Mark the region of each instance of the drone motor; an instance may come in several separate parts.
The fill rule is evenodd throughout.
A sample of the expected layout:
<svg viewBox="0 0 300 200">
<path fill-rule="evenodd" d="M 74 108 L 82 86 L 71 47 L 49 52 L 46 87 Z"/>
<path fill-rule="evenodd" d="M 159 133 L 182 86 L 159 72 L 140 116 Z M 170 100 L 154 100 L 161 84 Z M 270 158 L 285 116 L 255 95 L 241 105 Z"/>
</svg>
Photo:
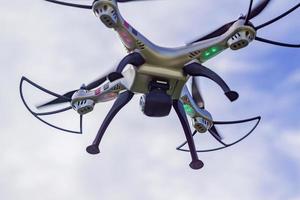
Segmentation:
<svg viewBox="0 0 300 200">
<path fill-rule="evenodd" d="M 83 115 L 88 113 L 92 111 L 93 111 L 94 107 L 94 103 L 95 104 L 93 100 L 89 99 L 85 100 L 81 100 L 76 102 L 72 104 L 73 109 L 77 111 L 80 115 Z"/>
<path fill-rule="evenodd" d="M 118 22 L 117 13 L 116 11 L 109 2 L 100 2 L 100 1 L 95 3 L 93 10 L 96 16 L 99 17 L 102 22 L 109 28 L 113 28 L 117 26 L 117 20 Z"/>
<path fill-rule="evenodd" d="M 84 89 L 81 89 L 79 90 L 73 94 L 71 104 L 74 110 L 78 112 L 81 115 L 87 114 L 88 113 L 94 110 L 95 101 L 91 99 L 80 99 L 81 97 L 85 97 L 88 91 Z"/>
<path fill-rule="evenodd" d="M 211 128 L 211 123 L 207 120 L 201 117 L 195 117 L 197 118 L 193 118 L 192 123 L 193 127 L 200 133 L 204 133 L 207 132 L 208 129 Z"/>
<path fill-rule="evenodd" d="M 238 32 L 235 34 L 229 39 L 227 43 L 230 48 L 230 49 L 234 50 L 238 50 L 247 46 L 255 37 L 255 31 L 245 30 Z"/>
</svg>

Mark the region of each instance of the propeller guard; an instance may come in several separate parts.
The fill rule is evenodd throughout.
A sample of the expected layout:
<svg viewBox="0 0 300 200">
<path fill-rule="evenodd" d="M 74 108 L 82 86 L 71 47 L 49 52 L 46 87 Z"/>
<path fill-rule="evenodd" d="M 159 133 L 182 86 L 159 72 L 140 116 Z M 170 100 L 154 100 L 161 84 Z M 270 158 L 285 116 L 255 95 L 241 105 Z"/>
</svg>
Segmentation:
<svg viewBox="0 0 300 200">
<path fill-rule="evenodd" d="M 259 116 L 257 117 L 251 118 L 243 120 L 235 121 L 225 121 L 227 122 L 221 121 L 214 121 L 214 124 L 217 125 L 223 125 L 238 124 L 250 122 L 254 121 L 258 121 L 256 123 L 250 131 L 245 135 L 239 139 L 234 142 L 227 144 L 218 139 L 219 138 L 214 137 L 219 143 L 223 145 L 222 147 L 212 148 L 210 149 L 196 150 L 196 152 L 200 153 L 217 151 L 220 150 L 227 148 L 239 143 L 245 139 L 253 133 L 253 132 L 257 127 L 261 120 L 261 117 Z M 176 150 L 177 150 L 185 152 L 190 152 L 190 150 L 188 149 L 183 149 L 183 148 L 187 143 L 187 141 L 186 141 L 176 148 Z M 196 129 L 193 134 L 193 136 L 197 133 Z"/>
<path fill-rule="evenodd" d="M 57 110 L 49 112 L 45 112 L 39 113 L 32 111 L 26 102 L 24 97 L 23 88 L 23 83 L 26 82 L 32 86 L 46 93 L 58 98 L 68 99 L 67 97 L 57 94 L 44 88 L 25 77 L 22 77 L 20 82 L 19 89 L 20 95 L 23 103 L 29 112 L 36 118 L 47 125 L 51 127 L 65 132 L 77 134 L 82 134 L 82 130 L 83 118 L 81 114 L 80 117 L 80 129 L 79 131 L 75 131 L 62 128 L 54 125 L 46 121 L 39 116 L 47 116 L 56 114 L 60 113 L 65 112 L 72 109 L 72 107 L 70 106 Z"/>
</svg>

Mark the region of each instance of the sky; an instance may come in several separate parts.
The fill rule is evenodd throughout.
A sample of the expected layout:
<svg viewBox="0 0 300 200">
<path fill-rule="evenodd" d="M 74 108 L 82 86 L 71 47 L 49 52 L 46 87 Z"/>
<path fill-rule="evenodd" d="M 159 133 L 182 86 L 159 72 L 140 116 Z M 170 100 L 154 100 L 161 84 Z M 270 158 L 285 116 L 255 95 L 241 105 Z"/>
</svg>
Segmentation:
<svg viewBox="0 0 300 200">
<path fill-rule="evenodd" d="M 120 59 L 127 54 L 115 32 L 105 27 L 90 11 L 57 6 L 40 0 L 11 0 L 1 2 L 0 13 L 0 69 L 2 74 L 0 88 L 1 93 L 0 138 L 0 195 L 3 200 L 36 199 L 54 200 L 66 199 L 81 200 L 111 199 L 180 200 L 218 199 L 227 200 L 237 199 L 248 200 L 300 200 L 300 155 L 297 151 L 300 146 L 300 93 L 300 69 L 299 62 L 300 50 L 273 46 L 254 41 L 247 48 L 237 51 L 228 50 L 205 64 L 224 78 L 233 89 L 239 92 L 240 97 L 235 103 L 230 103 L 215 84 L 205 79 L 199 80 L 207 108 L 216 120 L 232 120 L 262 115 L 262 121 L 255 132 L 248 139 L 237 145 L 222 151 L 198 155 L 206 163 L 203 169 L 196 171 L 189 168 L 190 154 L 175 151 L 175 147 L 184 141 L 184 134 L 173 110 L 169 117 L 156 119 L 143 116 L 138 104 L 140 95 L 136 95 L 132 101 L 120 112 L 109 127 L 103 140 L 99 155 L 93 156 L 86 153 L 85 149 L 92 141 L 112 102 L 97 104 L 94 111 L 84 117 L 84 135 L 76 135 L 60 132 L 41 123 L 28 112 L 20 100 L 19 91 L 19 81 L 23 75 L 57 93 L 61 93 L 78 88 L 83 83 L 88 83 L 114 68 Z M 248 1 L 224 0 L 213 1 L 203 0 L 165 0 L 161 1 L 129 3 L 120 5 L 121 14 L 133 26 L 153 42 L 162 46 L 174 47 L 182 45 L 236 18 L 247 11 Z M 259 36 L 284 42 L 299 43 L 300 25 L 299 20 L 300 14 L 298 10 L 286 18 L 257 32 Z M 258 25 L 278 15 L 297 4 L 299 0 L 278 1 L 274 0 L 264 13 L 253 20 L 253 24 Z M 240 136 L 251 128 L 251 124 L 240 127 L 218 127 L 227 140 Z M 52 120 L 59 125 L 76 128 L 78 116 L 74 110 Z M 26 86 L 26 99 L 34 104 L 50 98 Z M 195 138 L 198 149 L 213 142 L 209 135 L 202 135 Z M 75 2 L 90 3 L 86 0 Z"/>
</svg>

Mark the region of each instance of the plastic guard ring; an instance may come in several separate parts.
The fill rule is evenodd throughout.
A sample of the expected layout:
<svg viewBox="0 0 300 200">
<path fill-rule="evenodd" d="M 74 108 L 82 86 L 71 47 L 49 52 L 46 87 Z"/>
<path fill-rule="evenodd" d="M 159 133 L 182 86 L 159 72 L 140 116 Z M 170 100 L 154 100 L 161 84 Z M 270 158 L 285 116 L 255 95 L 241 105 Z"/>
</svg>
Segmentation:
<svg viewBox="0 0 300 200">
<path fill-rule="evenodd" d="M 224 149 L 232 146 L 242 141 L 252 134 L 253 132 L 257 127 L 260 122 L 261 118 L 260 116 L 257 117 L 251 118 L 243 120 L 235 121 L 229 121 L 225 122 L 221 121 L 214 121 L 213 123 L 216 125 L 222 125 L 239 124 L 254 121 L 258 120 L 257 121 L 257 122 L 251 130 L 245 135 L 241 138 L 232 143 L 228 144 L 225 143 L 215 138 L 215 139 L 224 146 L 216 148 L 202 150 L 198 150 L 196 151 L 200 153 L 216 151 Z M 190 150 L 181 148 L 184 147 L 187 143 L 187 141 L 186 141 L 176 148 L 177 150 L 185 152 L 190 152 Z M 194 131 L 193 136 L 198 132 L 196 131 Z"/>
<path fill-rule="evenodd" d="M 57 94 L 46 89 L 33 82 L 25 77 L 22 77 L 21 79 L 19 88 L 20 94 L 22 101 L 29 112 L 36 118 L 49 126 L 62 131 L 70 133 L 78 134 L 82 134 L 82 128 L 83 118 L 81 114 L 80 117 L 80 130 L 78 131 L 74 131 L 58 127 L 48 122 L 47 122 L 40 117 L 41 116 L 51 115 L 64 112 L 69 110 L 73 108 L 71 106 L 58 110 L 50 112 L 39 113 L 32 111 L 25 101 L 23 91 L 23 85 L 24 81 L 28 83 L 34 87 L 46 93 L 59 98 L 63 98 L 66 99 L 67 97 Z"/>
</svg>

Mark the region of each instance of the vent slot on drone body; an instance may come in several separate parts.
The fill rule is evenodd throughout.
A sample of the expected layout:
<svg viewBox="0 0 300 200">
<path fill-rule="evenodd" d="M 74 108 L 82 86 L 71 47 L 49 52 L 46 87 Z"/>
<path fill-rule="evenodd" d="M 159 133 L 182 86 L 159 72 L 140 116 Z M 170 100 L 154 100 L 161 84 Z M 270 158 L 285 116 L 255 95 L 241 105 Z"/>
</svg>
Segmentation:
<svg viewBox="0 0 300 200">
<path fill-rule="evenodd" d="M 144 50 L 145 48 L 145 44 L 143 43 L 139 40 L 136 41 L 137 44 L 139 49 Z"/>
<path fill-rule="evenodd" d="M 189 58 L 194 58 L 198 57 L 201 53 L 201 52 L 199 49 L 198 51 L 190 52 L 189 54 Z"/>
</svg>

